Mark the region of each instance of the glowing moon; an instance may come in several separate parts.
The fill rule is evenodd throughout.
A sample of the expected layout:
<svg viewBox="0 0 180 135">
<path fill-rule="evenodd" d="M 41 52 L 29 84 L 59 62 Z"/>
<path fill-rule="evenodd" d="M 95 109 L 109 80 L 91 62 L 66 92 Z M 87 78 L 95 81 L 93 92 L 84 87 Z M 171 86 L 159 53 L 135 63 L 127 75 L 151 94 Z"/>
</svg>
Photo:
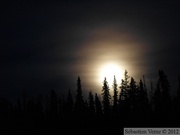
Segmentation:
<svg viewBox="0 0 180 135">
<path fill-rule="evenodd" d="M 109 63 L 105 64 L 105 65 L 101 67 L 100 72 L 99 78 L 101 82 L 103 82 L 105 77 L 106 77 L 107 80 L 110 87 L 113 83 L 114 77 L 115 75 L 117 83 L 120 83 L 121 79 L 123 79 L 124 73 L 124 69 L 121 68 L 118 64 L 114 63 Z"/>
</svg>

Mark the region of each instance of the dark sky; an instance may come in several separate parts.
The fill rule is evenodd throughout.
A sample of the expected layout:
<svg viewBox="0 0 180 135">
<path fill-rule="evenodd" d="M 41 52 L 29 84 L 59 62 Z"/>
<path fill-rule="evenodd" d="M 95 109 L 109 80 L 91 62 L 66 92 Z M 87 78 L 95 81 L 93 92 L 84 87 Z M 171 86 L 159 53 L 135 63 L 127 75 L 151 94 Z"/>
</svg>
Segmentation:
<svg viewBox="0 0 180 135">
<path fill-rule="evenodd" d="M 143 2 L 127 2 L 119 1 L 113 2 L 99 1 L 61 1 L 57 2 L 17 1 L 9 1 L 1 5 L 1 23 L 0 58 L 1 62 L 0 71 L 0 95 L 7 97 L 12 98 L 18 95 L 24 90 L 31 94 L 45 93 L 54 88 L 59 92 L 66 92 L 69 88 L 76 91 L 76 82 L 78 74 L 81 78 L 82 82 L 82 88 L 87 91 L 91 90 L 95 92 L 101 91 L 101 81 L 98 85 L 97 79 L 99 66 L 112 61 L 118 62 L 123 68 L 128 70 L 130 76 L 134 77 L 137 82 L 144 74 L 148 83 L 152 79 L 155 86 L 158 75 L 158 70 L 163 69 L 168 76 L 169 80 L 173 82 L 176 81 L 179 74 L 180 64 L 180 43 L 180 18 L 179 14 L 180 8 L 180 2 L 171 0 L 169 1 Z"/>
</svg>

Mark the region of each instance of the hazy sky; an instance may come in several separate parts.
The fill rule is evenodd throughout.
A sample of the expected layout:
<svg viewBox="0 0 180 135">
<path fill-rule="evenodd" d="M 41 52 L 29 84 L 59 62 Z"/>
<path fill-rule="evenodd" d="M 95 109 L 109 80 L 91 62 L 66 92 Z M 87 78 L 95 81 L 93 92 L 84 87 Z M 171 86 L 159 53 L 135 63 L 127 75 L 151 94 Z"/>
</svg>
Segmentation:
<svg viewBox="0 0 180 135">
<path fill-rule="evenodd" d="M 180 30 L 179 1 L 157 1 L 153 3 L 149 2 L 122 2 L 124 1 L 115 2 L 111 1 L 107 2 L 103 1 L 99 2 L 95 1 L 85 2 L 80 1 L 40 2 L 34 2 L 16 1 L 4 3 L 1 9 L 1 40 L 0 57 L 1 61 L 0 74 L 0 95 L 10 97 L 17 96 L 24 90 L 31 94 L 44 93 L 52 89 L 61 92 L 67 91 L 69 88 L 75 91 L 76 87 L 77 76 L 80 76 L 82 81 L 82 88 L 87 91 L 91 90 L 97 92 L 101 91 L 101 83 L 98 78 L 100 68 L 104 63 L 114 62 L 118 64 L 123 68 L 128 70 L 130 76 L 134 77 L 137 82 L 144 74 L 148 83 L 152 79 L 155 86 L 158 75 L 158 70 L 163 69 L 168 76 L 169 80 L 176 81 L 179 74 L 180 64 L 180 57 L 179 53 L 180 49 Z"/>
</svg>

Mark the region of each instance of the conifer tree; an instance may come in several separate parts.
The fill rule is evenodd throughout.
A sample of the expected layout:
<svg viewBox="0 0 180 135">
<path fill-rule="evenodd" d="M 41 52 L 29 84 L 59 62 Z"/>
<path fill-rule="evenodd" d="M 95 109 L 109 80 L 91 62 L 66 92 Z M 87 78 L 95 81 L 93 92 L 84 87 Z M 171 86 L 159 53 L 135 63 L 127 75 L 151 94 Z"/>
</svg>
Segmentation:
<svg viewBox="0 0 180 135">
<path fill-rule="evenodd" d="M 89 109 L 89 114 L 91 118 L 93 118 L 95 114 L 95 108 L 94 103 L 95 105 L 94 100 L 94 98 L 92 92 L 90 90 L 89 95 L 89 101 L 88 106 L 89 104 L 88 109 L 89 107 L 88 111 Z"/>
<path fill-rule="evenodd" d="M 169 92 L 170 90 L 170 85 L 166 75 L 165 74 L 163 70 L 159 70 L 158 74 L 159 76 L 159 77 L 158 81 L 157 86 L 154 97 L 154 110 L 157 117 L 161 120 L 162 124 L 164 124 L 169 121 L 167 120 L 171 118 L 171 108 L 172 110 L 171 105 L 171 97 Z"/>
<path fill-rule="evenodd" d="M 150 85 L 149 97 L 149 101 L 152 106 L 153 103 L 153 99 L 154 89 L 153 82 L 151 80 Z"/>
<path fill-rule="evenodd" d="M 116 116 L 118 112 L 118 95 L 117 82 L 115 77 L 114 75 L 113 88 L 113 115 L 115 115 Z"/>
<path fill-rule="evenodd" d="M 137 111 L 138 101 L 137 102 L 138 97 L 138 93 L 136 83 L 133 77 L 131 77 L 130 85 L 129 94 L 129 98 L 131 106 L 131 110 L 133 114 L 134 113 Z"/>
<path fill-rule="evenodd" d="M 148 114 L 149 114 L 151 110 L 150 111 L 149 101 L 148 97 L 147 90 L 144 83 L 143 83 L 141 79 L 140 78 L 139 87 L 139 113 L 142 121 L 141 122 L 147 121 L 145 120 L 149 117 Z M 141 113 L 142 112 L 144 113 Z"/>
<path fill-rule="evenodd" d="M 104 112 L 105 116 L 108 116 L 110 112 L 110 100 L 111 98 L 109 90 L 110 90 L 108 84 L 107 80 L 106 79 L 105 77 L 103 84 L 102 91 L 102 98 L 103 110 L 103 114 Z"/>
<path fill-rule="evenodd" d="M 83 113 L 84 109 L 83 111 L 84 103 L 83 97 L 82 93 L 81 80 L 79 76 L 78 75 L 77 84 L 77 90 L 75 102 L 75 109 L 74 107 L 75 114 L 77 117 L 81 117 Z"/>
<path fill-rule="evenodd" d="M 160 87 L 159 83 L 158 83 L 154 93 L 154 98 L 153 96 L 154 105 L 153 103 L 154 107 L 153 105 L 153 110 L 156 116 L 160 116 L 161 110 L 161 102 L 162 102 L 161 98 L 161 94 Z"/>
<path fill-rule="evenodd" d="M 120 88 L 119 101 L 119 106 L 120 114 L 122 117 L 122 121 L 126 122 L 124 121 L 128 122 L 129 119 L 130 121 L 130 105 L 129 90 L 129 76 L 127 70 L 125 70 L 124 77 L 124 79 L 122 79 Z"/>
<path fill-rule="evenodd" d="M 127 80 L 131 77 L 128 75 L 128 71 L 126 69 L 125 71 L 124 75 L 124 79 L 122 79 L 122 80 L 120 88 L 121 89 L 120 96 L 119 100 L 126 100 L 128 98 L 129 84 L 129 80 Z"/>
<path fill-rule="evenodd" d="M 163 70 L 160 70 L 159 73 L 159 78 L 158 83 L 159 81 L 158 85 L 160 85 L 161 90 L 160 90 L 162 94 L 162 110 L 164 113 L 165 116 L 166 114 L 165 118 L 167 115 L 170 115 L 171 105 L 171 97 L 169 91 L 170 93 L 170 86 L 169 81 Z"/>
</svg>

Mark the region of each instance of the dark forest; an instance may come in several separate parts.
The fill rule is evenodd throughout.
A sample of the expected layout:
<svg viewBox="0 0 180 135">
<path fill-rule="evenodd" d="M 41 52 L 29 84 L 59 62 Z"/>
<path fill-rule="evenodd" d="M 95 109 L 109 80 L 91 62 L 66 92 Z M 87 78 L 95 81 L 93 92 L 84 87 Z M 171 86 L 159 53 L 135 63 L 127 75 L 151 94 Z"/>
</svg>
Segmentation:
<svg viewBox="0 0 180 135">
<path fill-rule="evenodd" d="M 48 95 L 40 95 L 37 97 L 28 96 L 25 91 L 17 100 L 16 105 L 13 105 L 8 99 L 1 97 L 0 100 L 0 111 L 1 135 L 8 134 L 28 135 L 31 134 L 60 134 L 88 134 L 115 133 L 122 134 L 124 127 L 178 127 L 180 124 L 180 110 L 179 106 L 180 100 L 180 77 L 178 83 L 179 85 L 176 96 L 172 98 L 170 95 L 170 84 L 168 78 L 163 70 L 158 70 L 158 80 L 156 86 L 147 89 L 145 82 L 141 79 L 135 82 L 134 78 L 129 76 L 127 70 L 125 70 L 124 77 L 121 81 L 121 85 L 118 86 L 114 75 L 113 90 L 113 95 L 109 91 L 110 89 L 107 81 L 104 77 L 101 94 L 94 93 L 90 90 L 87 99 L 84 98 L 81 83 L 81 79 L 78 75 L 77 80 L 76 96 L 73 97 L 70 88 L 67 95 L 58 95 L 56 91 L 52 89 Z"/>
</svg>

